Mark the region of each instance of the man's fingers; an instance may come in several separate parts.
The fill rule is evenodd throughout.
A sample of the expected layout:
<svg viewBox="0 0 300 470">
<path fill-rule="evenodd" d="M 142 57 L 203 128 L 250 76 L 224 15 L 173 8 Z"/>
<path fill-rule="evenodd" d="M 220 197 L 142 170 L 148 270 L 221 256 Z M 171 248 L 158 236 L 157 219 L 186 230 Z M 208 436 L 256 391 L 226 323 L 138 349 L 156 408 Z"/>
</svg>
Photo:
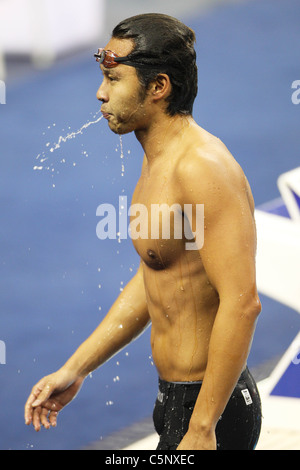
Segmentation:
<svg viewBox="0 0 300 470">
<path fill-rule="evenodd" d="M 40 407 L 38 407 L 33 410 L 33 412 L 32 423 L 36 431 L 39 431 L 41 427 L 41 423 L 40 418 L 42 408 Z"/>
<path fill-rule="evenodd" d="M 58 413 L 59 412 L 51 411 L 49 415 L 49 421 L 52 427 L 56 427 L 57 423 L 57 419 Z"/>
<path fill-rule="evenodd" d="M 49 397 L 52 393 L 54 387 L 51 383 L 47 383 L 43 378 L 39 383 L 34 386 L 28 399 L 25 405 L 25 411 L 24 415 L 25 419 L 25 423 L 28 425 L 32 423 L 37 430 L 41 429 L 40 428 L 40 414 L 42 409 L 40 407 Z"/>
<path fill-rule="evenodd" d="M 36 400 L 36 395 L 32 393 L 31 393 L 25 405 L 25 411 L 24 415 L 25 419 L 25 423 L 29 425 L 32 421 L 33 415 L 32 403 Z"/>
<path fill-rule="evenodd" d="M 50 424 L 48 420 L 48 418 L 49 410 L 45 408 L 42 408 L 40 416 L 40 420 L 41 424 L 46 428 L 44 429 L 48 429 L 50 428 Z"/>
<path fill-rule="evenodd" d="M 32 402 L 31 406 L 34 408 L 39 406 L 45 402 L 50 396 L 52 394 L 53 388 L 54 388 L 52 384 L 48 383 L 42 388 L 44 389 L 38 388 L 37 387 L 36 393 L 32 393 L 35 395 L 36 399 Z"/>
<path fill-rule="evenodd" d="M 43 425 L 45 429 L 49 429 L 51 427 L 56 427 L 57 423 L 57 418 L 58 412 L 54 411 L 49 411 L 49 409 L 39 406 L 33 409 L 32 418 L 32 423 L 34 427 L 37 432 L 40 431 L 40 430 Z"/>
</svg>

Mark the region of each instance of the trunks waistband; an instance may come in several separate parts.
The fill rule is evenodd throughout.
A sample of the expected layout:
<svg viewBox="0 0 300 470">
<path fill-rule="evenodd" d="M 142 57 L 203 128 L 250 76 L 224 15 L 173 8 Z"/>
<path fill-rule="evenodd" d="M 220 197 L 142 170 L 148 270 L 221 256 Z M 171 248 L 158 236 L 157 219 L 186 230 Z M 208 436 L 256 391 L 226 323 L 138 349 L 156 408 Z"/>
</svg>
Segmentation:
<svg viewBox="0 0 300 470">
<path fill-rule="evenodd" d="M 159 376 L 159 384 L 163 386 L 181 385 L 184 386 L 202 385 L 203 380 L 199 381 L 166 381 L 162 379 Z M 245 379 L 245 378 L 249 373 L 248 367 L 246 367 L 241 374 L 239 379 L 238 382 Z"/>
</svg>

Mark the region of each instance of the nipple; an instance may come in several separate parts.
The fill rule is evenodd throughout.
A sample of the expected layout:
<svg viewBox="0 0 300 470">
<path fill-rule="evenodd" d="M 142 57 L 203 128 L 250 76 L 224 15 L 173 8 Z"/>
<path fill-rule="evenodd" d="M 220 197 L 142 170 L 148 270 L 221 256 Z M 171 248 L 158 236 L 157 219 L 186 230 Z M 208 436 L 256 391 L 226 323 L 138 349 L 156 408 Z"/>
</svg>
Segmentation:
<svg viewBox="0 0 300 470">
<path fill-rule="evenodd" d="M 156 255 L 153 250 L 149 249 L 147 251 L 148 256 L 153 259 L 157 258 L 156 257 Z"/>
</svg>

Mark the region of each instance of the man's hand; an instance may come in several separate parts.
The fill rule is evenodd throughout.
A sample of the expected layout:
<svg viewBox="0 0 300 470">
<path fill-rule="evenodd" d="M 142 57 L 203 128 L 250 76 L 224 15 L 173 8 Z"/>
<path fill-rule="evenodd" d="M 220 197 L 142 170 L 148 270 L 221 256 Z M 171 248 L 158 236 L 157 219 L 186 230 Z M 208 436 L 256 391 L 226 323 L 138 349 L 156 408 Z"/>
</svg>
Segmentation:
<svg viewBox="0 0 300 470">
<path fill-rule="evenodd" d="M 58 412 L 62 410 L 69 402 L 73 400 L 81 388 L 84 378 L 82 377 L 73 377 L 69 374 L 60 370 L 57 372 L 47 376 L 40 380 L 33 388 L 25 406 L 25 423 L 28 425 L 32 423 L 36 431 L 40 430 L 42 425 L 47 429 L 56 426 Z"/>
<path fill-rule="evenodd" d="M 196 433 L 188 431 L 182 440 L 176 450 L 216 450 L 217 445 L 216 444 L 216 438 L 214 430 L 208 433 Z"/>
</svg>

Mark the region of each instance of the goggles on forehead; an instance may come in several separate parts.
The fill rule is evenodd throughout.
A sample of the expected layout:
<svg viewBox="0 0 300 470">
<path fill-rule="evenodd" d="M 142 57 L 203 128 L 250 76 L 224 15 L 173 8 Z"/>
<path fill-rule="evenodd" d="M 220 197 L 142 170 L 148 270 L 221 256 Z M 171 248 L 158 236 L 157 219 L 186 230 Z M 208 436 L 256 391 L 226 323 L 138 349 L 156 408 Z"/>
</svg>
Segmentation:
<svg viewBox="0 0 300 470">
<path fill-rule="evenodd" d="M 120 57 L 116 54 L 113 52 L 109 50 L 104 50 L 103 48 L 99 48 L 97 53 L 94 54 L 94 58 L 95 57 L 97 62 L 99 62 L 100 66 L 102 63 L 105 68 L 113 68 L 123 62 L 123 63 L 127 62 L 130 63 L 128 56 L 124 57 Z"/>
<path fill-rule="evenodd" d="M 135 54 L 133 58 L 132 54 L 128 55 L 129 56 L 120 57 L 115 53 L 109 50 L 106 50 L 102 48 L 99 48 L 97 53 L 93 54 L 96 60 L 101 66 L 102 63 L 105 68 L 113 68 L 121 63 L 129 66 L 141 68 L 140 67 L 146 68 L 161 67 L 162 63 L 162 59 L 155 56 L 157 55 L 147 53 L 146 57 L 143 53 Z"/>
</svg>

